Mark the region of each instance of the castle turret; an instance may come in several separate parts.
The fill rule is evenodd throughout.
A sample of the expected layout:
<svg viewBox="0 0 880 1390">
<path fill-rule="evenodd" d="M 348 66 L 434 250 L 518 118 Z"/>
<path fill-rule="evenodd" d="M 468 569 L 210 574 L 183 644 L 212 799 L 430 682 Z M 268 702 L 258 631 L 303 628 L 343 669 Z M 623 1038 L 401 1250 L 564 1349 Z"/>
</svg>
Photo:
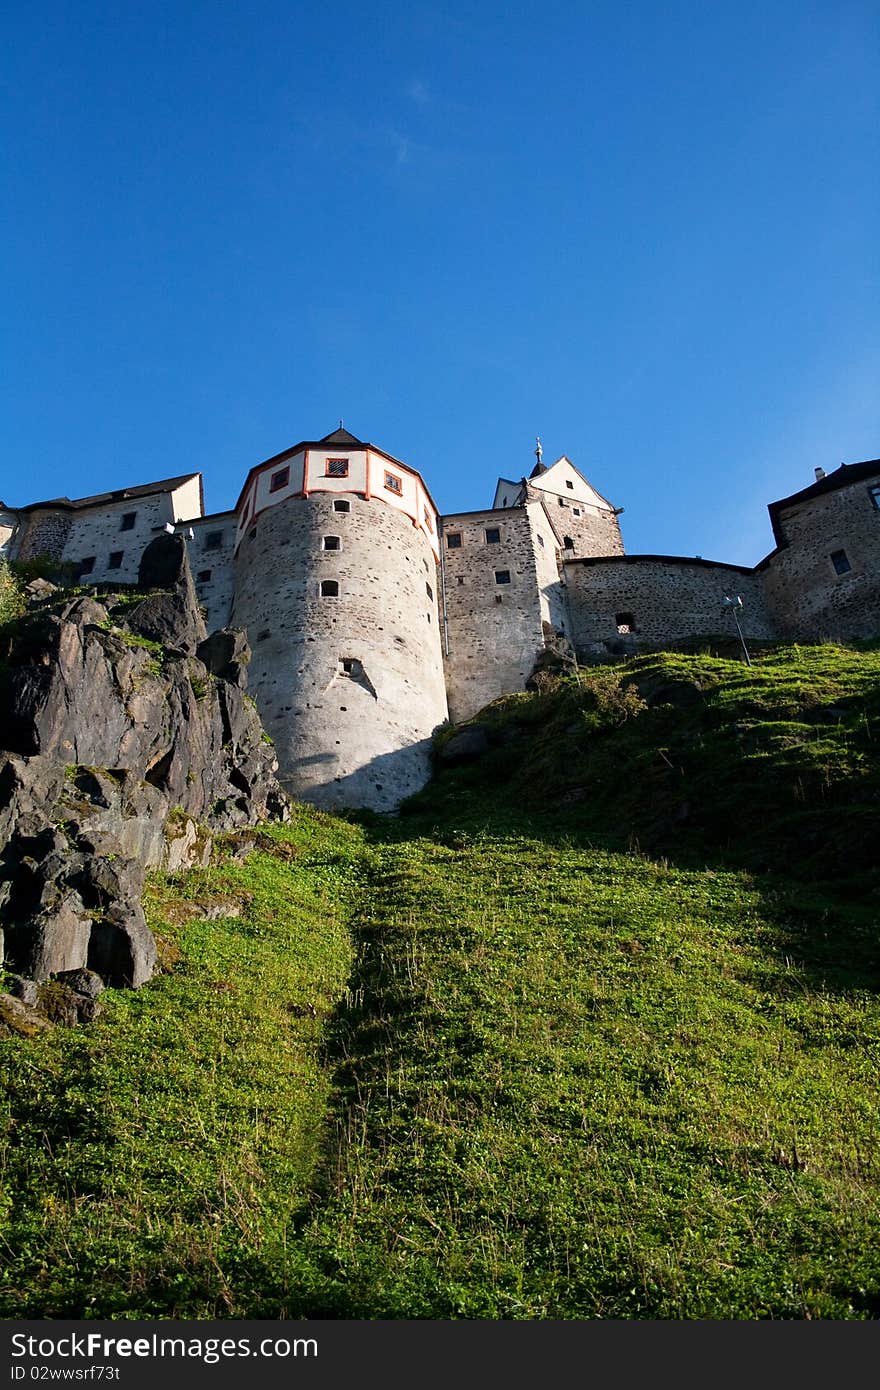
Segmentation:
<svg viewBox="0 0 880 1390">
<path fill-rule="evenodd" d="M 324 806 L 366 806 L 387 812 L 423 785 L 428 775 L 430 734 L 447 716 L 437 598 L 437 511 L 418 472 L 341 428 L 321 440 L 301 443 L 251 470 L 239 500 L 233 625 L 246 627 L 253 652 L 248 686 L 276 748 L 282 781 L 292 794 Z"/>
</svg>

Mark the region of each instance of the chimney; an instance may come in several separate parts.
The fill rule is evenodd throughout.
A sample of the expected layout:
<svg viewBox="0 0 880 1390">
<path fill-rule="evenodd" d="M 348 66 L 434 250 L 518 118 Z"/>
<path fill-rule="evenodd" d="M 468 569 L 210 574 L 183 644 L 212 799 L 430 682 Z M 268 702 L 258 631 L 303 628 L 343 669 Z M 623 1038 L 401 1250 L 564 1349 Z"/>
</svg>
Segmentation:
<svg viewBox="0 0 880 1390">
<path fill-rule="evenodd" d="M 816 482 L 825 478 L 826 474 L 824 469 L 820 467 L 817 467 L 814 469 Z"/>
</svg>

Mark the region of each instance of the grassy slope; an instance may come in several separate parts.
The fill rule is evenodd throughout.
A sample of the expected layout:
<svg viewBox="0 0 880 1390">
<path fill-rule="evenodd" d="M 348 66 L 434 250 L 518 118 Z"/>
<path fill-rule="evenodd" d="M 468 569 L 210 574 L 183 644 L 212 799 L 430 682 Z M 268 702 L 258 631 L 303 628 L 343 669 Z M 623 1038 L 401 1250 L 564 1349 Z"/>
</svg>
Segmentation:
<svg viewBox="0 0 880 1390">
<path fill-rule="evenodd" d="M 400 821 L 345 822 L 303 811 L 253 856 L 158 889 L 150 910 L 181 954 L 168 973 L 134 996 L 118 993 L 98 1024 L 31 1042 L 3 1041 L 10 1082 L 1 1312 L 4 1316 L 679 1317 L 876 1317 L 880 1312 L 880 1176 L 876 1148 L 880 1024 L 876 892 L 878 654 L 823 649 L 782 652 L 753 670 L 703 657 L 654 657 L 597 672 L 538 697 L 511 697 L 488 712 L 496 745 L 478 764 L 444 772 Z M 233 895 L 245 903 L 243 919 L 187 919 L 180 897 L 206 902 Z"/>
</svg>

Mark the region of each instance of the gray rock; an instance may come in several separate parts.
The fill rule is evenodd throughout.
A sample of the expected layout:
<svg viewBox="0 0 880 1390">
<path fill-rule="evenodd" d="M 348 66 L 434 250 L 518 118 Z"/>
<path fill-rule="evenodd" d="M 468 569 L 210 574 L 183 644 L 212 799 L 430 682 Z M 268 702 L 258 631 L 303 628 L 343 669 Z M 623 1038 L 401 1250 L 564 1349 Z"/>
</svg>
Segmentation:
<svg viewBox="0 0 880 1390">
<path fill-rule="evenodd" d="M 441 748 L 438 755 L 441 762 L 448 765 L 469 761 L 480 757 L 487 752 L 490 746 L 489 734 L 485 727 L 478 725 L 473 725 L 464 728 L 455 733 Z"/>
</svg>

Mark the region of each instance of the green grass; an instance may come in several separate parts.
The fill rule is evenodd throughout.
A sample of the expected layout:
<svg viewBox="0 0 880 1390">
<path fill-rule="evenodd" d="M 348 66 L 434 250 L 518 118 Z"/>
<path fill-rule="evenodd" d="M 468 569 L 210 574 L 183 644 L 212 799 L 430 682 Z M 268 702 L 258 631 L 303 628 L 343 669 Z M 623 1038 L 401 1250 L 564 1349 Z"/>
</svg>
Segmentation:
<svg viewBox="0 0 880 1390">
<path fill-rule="evenodd" d="M 4 1196 L 0 1315 L 8 1317 L 674 1318 L 875 1318 L 880 1315 L 880 1016 L 876 878 L 878 653 L 822 648 L 767 653 L 753 669 L 704 655 L 647 657 L 497 703 L 482 715 L 494 745 L 477 764 L 443 771 L 401 818 L 335 819 L 301 808 L 290 825 L 260 831 L 254 854 L 153 885 L 148 910 L 159 935 L 165 972 L 139 993 L 110 992 L 106 1015 L 89 1027 L 0 1042 L 9 1090 L 0 1156 Z"/>
</svg>

